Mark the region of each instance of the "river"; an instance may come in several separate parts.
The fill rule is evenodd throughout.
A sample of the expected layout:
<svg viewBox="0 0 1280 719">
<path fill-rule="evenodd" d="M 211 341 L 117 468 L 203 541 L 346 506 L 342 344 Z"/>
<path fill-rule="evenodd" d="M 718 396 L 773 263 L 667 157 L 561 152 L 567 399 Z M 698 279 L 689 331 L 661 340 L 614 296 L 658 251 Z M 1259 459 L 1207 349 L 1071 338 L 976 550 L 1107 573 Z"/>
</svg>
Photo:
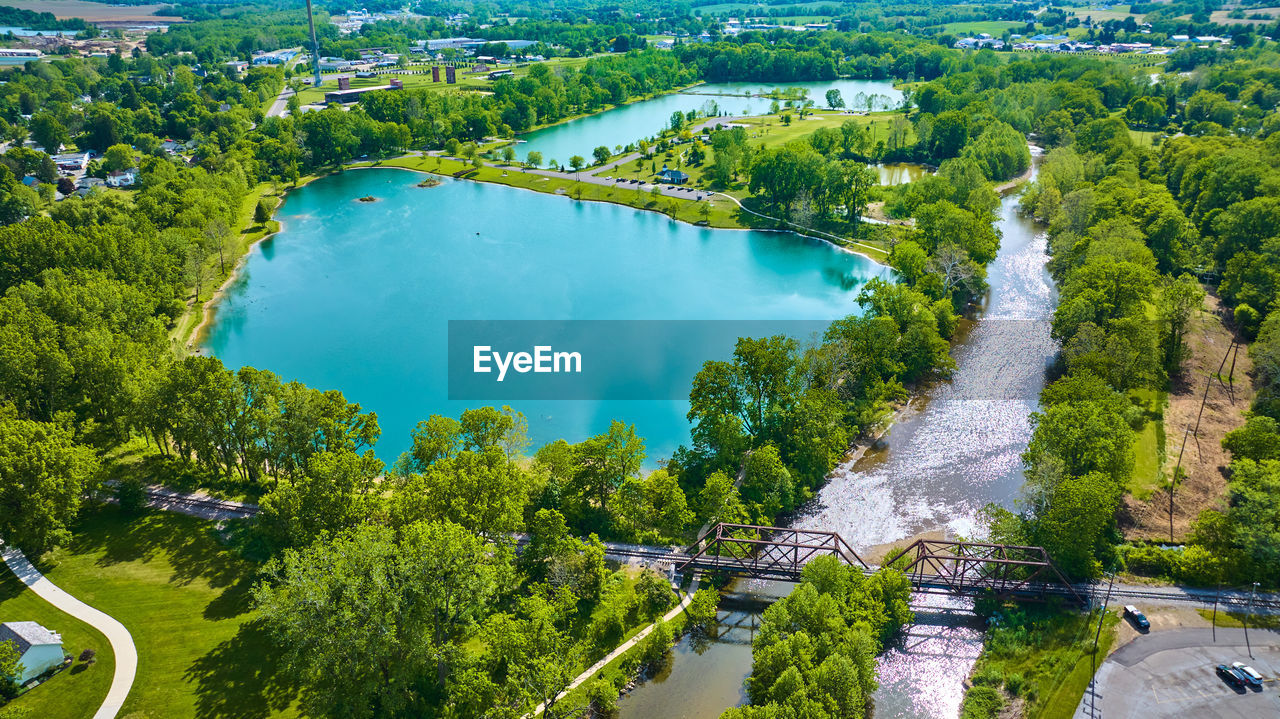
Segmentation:
<svg viewBox="0 0 1280 719">
<path fill-rule="evenodd" d="M 446 346 L 449 320 L 817 320 L 819 326 L 859 310 L 853 299 L 868 278 L 889 276 L 889 269 L 827 243 L 787 233 L 709 229 L 676 222 L 660 214 L 496 185 L 447 179 L 435 188 L 416 187 L 423 175 L 394 169 L 368 169 L 328 176 L 290 193 L 278 215 L 283 231 L 254 248 L 220 304 L 202 347 L 232 368 L 250 364 L 322 389 L 341 389 L 349 400 L 377 413 L 383 433 L 376 452 L 388 463 L 410 446 L 410 429 L 433 413 L 456 415 L 467 407 L 510 404 L 527 415 L 533 448 L 560 438 L 575 442 L 608 429 L 611 418 L 633 423 L 646 442 L 651 467 L 690 437 L 686 401 L 667 399 L 469 401 L 449 398 Z M 643 359 L 668 374 L 679 392 L 663 396 L 683 398 L 703 357 L 687 344 L 663 347 L 657 340 Z M 739 332 L 726 337 L 717 351 L 726 359 Z M 664 370 L 682 362 L 686 376 Z"/>
<path fill-rule="evenodd" d="M 873 109 L 891 109 L 901 104 L 903 94 L 889 82 L 845 79 L 830 81 L 792 83 L 718 83 L 698 85 L 683 92 L 668 94 L 618 107 L 596 114 L 562 123 L 522 135 L 518 138 L 517 155 L 523 161 L 533 150 L 541 153 L 545 164 L 568 165 L 573 154 L 591 159 L 593 149 L 599 146 L 613 148 L 653 136 L 668 127 L 673 112 L 697 110 L 705 115 L 724 114 L 735 116 L 758 115 L 768 113 L 773 99 L 755 96 L 776 90 L 805 90 L 818 108 L 827 107 L 825 93 L 832 89 L 840 91 L 844 102 L 853 110 L 865 109 L 865 105 L 857 106 L 853 102 L 872 97 L 880 98 Z"/>
<path fill-rule="evenodd" d="M 1048 272 L 1045 236 L 1034 222 L 1017 214 L 1017 196 L 1003 197 L 997 222 L 1003 236 L 1000 253 L 988 268 L 990 291 L 963 341 L 953 351 L 958 366 L 951 382 L 940 384 L 911 404 L 884 438 L 857 461 L 837 468 L 814 501 L 791 525 L 838 532 L 858 550 L 934 530 L 974 539 L 984 534 L 978 514 L 988 502 L 1011 508 L 1023 482 L 1021 456 L 1033 432 L 1029 420 L 1058 347 L 1049 334 L 1049 322 L 1057 296 Z M 880 688 L 876 694 L 876 719 L 955 719 L 963 694 L 962 682 L 981 650 L 982 631 L 963 600 L 920 596 L 914 602 L 918 619 L 879 660 Z M 682 670 L 691 664 L 688 637 L 678 645 L 671 670 L 663 682 L 643 685 L 619 703 L 623 719 L 665 716 L 687 719 L 714 719 L 724 708 L 698 706 L 689 712 L 686 696 L 700 692 L 722 697 L 749 674 L 751 657 L 733 642 L 711 643 L 698 656 L 699 666 L 716 666 L 715 673 Z M 736 592 L 776 594 L 789 584 L 739 582 Z"/>
</svg>

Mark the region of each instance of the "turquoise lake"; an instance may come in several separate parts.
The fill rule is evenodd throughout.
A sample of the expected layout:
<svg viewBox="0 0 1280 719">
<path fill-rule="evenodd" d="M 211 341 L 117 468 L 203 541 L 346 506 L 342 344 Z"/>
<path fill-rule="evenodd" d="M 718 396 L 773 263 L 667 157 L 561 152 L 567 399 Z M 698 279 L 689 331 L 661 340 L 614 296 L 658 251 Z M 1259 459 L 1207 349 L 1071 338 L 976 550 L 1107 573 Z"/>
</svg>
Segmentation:
<svg viewBox="0 0 1280 719">
<path fill-rule="evenodd" d="M 818 108 L 826 108 L 825 92 L 832 89 L 839 90 L 848 108 L 859 112 L 867 108 L 861 104 L 863 97 L 880 96 L 873 109 L 890 109 L 901 105 L 903 94 L 888 82 L 844 79 L 831 81 L 788 83 L 756 83 L 742 82 L 701 84 L 685 91 L 630 104 L 521 135 L 516 150 L 519 159 L 525 160 L 531 151 L 542 152 L 544 166 L 554 161 L 567 166 L 573 154 L 591 159 L 593 149 L 602 145 L 611 148 L 653 136 L 668 126 L 673 112 L 697 110 L 705 114 L 721 113 L 736 116 L 758 115 L 767 113 L 773 100 L 743 95 L 767 93 L 775 89 L 805 89 Z"/>
<path fill-rule="evenodd" d="M 322 389 L 337 389 L 378 416 L 383 431 L 377 454 L 389 463 L 410 446 L 410 429 L 431 414 L 456 415 L 466 407 L 502 403 L 448 400 L 445 335 L 448 320 L 619 320 L 830 320 L 858 311 L 854 299 L 865 280 L 890 274 L 887 268 L 822 242 L 789 234 L 709 229 L 678 223 L 658 214 L 494 185 L 446 179 L 436 188 L 417 188 L 424 175 L 400 169 L 355 170 L 321 179 L 289 194 L 278 214 L 283 231 L 255 247 L 217 311 L 202 348 L 233 368 L 249 364 Z M 650 465 L 688 439 L 687 402 L 666 400 L 532 400 L 509 402 L 527 416 L 534 447 L 561 437 L 575 442 L 606 429 L 613 418 L 634 424 L 647 443 Z M 377 203 L 357 202 L 363 196 L 377 197 Z"/>
</svg>

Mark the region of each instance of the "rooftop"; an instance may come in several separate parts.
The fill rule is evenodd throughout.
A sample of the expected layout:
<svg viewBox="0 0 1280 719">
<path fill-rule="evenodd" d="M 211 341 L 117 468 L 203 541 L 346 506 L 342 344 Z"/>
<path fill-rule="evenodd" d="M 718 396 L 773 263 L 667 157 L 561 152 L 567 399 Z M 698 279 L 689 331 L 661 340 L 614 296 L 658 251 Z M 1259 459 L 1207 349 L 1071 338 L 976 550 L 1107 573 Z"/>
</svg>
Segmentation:
<svg viewBox="0 0 1280 719">
<path fill-rule="evenodd" d="M 0 624 L 0 642 L 11 641 L 17 646 L 19 655 L 23 654 L 33 646 L 60 645 L 62 641 L 60 635 L 49 630 L 34 621 L 21 621 Z"/>
</svg>

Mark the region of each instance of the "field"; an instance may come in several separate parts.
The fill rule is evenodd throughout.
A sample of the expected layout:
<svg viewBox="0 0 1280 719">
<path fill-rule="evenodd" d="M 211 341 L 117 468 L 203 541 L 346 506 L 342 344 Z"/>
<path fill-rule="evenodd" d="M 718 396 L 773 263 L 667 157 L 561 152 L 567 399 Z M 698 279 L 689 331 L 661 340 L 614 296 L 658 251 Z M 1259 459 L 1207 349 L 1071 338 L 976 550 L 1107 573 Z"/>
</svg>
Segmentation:
<svg viewBox="0 0 1280 719">
<path fill-rule="evenodd" d="M 52 12 L 58 19 L 81 18 L 92 23 L 113 23 L 117 24 L 138 23 L 169 23 L 186 22 L 181 17 L 156 15 L 157 11 L 172 6 L 159 4 L 128 6 L 118 6 L 84 0 L 5 0 L 8 6 L 39 12 Z"/>
<path fill-rule="evenodd" d="M 1227 25 L 1232 24 L 1266 24 L 1271 22 L 1276 18 L 1280 18 L 1280 7 L 1264 7 L 1260 8 L 1250 8 L 1244 9 L 1244 19 L 1228 17 L 1230 10 L 1217 10 L 1211 13 L 1211 22 Z M 1272 19 L 1248 19 L 1255 14 L 1269 15 Z"/>
<path fill-rule="evenodd" d="M 8 569 L 0 564 L 0 621 L 34 621 L 63 636 L 63 651 L 77 658 L 84 649 L 94 649 L 97 655 L 96 662 L 90 665 L 78 662 L 16 700 L 9 707 L 30 710 L 32 717 L 90 717 L 106 695 L 114 670 L 114 658 L 107 640 L 98 631 L 62 612 L 27 590 Z"/>
<path fill-rule="evenodd" d="M 694 10 L 704 15 L 731 13 L 743 14 L 753 16 L 757 15 L 767 17 L 768 12 L 773 9 L 786 9 L 789 13 L 794 12 L 798 15 L 807 11 L 812 12 L 827 7 L 839 8 L 841 3 L 824 0 L 812 0 L 814 1 L 782 5 L 768 5 L 760 3 L 748 3 L 744 2 L 728 3 L 721 3 L 694 8 Z"/>
<path fill-rule="evenodd" d="M 987 33 L 998 39 L 1006 29 L 1016 32 L 1025 27 L 1025 23 L 1010 21 L 962 21 L 949 23 L 941 26 L 943 32 L 958 36 L 974 36 L 980 33 Z"/>
<path fill-rule="evenodd" d="M 276 682 L 276 654 L 247 604 L 255 569 L 219 544 L 207 522 L 184 516 L 154 513 L 131 519 L 115 508 L 104 508 L 85 517 L 71 545 L 48 554 L 37 564 L 50 580 L 80 599 L 121 621 L 132 634 L 139 653 L 138 674 L 121 716 L 137 719 L 180 717 L 255 719 L 294 716 L 292 691 Z M 21 701 L 43 702 L 32 716 L 44 719 L 82 719 L 90 714 L 84 707 L 100 701 L 110 677 L 110 653 L 101 637 L 92 636 L 103 645 L 98 665 L 57 682 L 84 681 L 74 694 L 52 683 L 43 689 L 55 690 L 60 701 L 45 704 L 39 689 Z M 14 601 L 28 603 L 39 600 L 25 591 L 12 598 L 8 585 L 0 584 L 0 608 L 7 616 Z M 63 633 L 75 632 L 74 648 L 84 643 L 86 630 L 50 617 Z"/>
<path fill-rule="evenodd" d="M 488 71 L 472 73 L 469 67 L 458 67 L 456 84 L 450 85 L 445 82 L 445 70 L 441 66 L 441 82 L 433 82 L 429 63 L 413 64 L 407 69 L 424 74 L 394 74 L 390 73 L 367 79 L 351 77 L 350 88 L 354 89 L 387 85 L 393 77 L 402 80 L 406 89 L 429 88 L 439 90 L 461 89 L 476 90 L 486 90 L 493 84 L 487 79 Z M 299 100 L 303 105 L 323 102 L 325 93 L 337 90 L 337 77 L 341 75 L 354 75 L 354 71 L 322 74 L 323 84 L 320 88 L 307 86 L 298 93 Z M 588 58 L 556 58 L 542 63 L 552 66 L 578 66 L 584 64 Z M 519 77 L 528 74 L 531 63 L 514 67 L 515 76 Z"/>
<path fill-rule="evenodd" d="M 971 681 L 976 685 L 1004 686 L 1005 692 L 1026 701 L 1022 715 L 1034 719 L 1071 719 L 1093 675 L 1094 669 L 1092 645 L 1099 615 L 1024 605 L 1009 616 L 1003 616 L 1001 625 L 989 631 L 988 640 L 975 666 Z M 1116 612 L 1107 612 L 1097 652 L 1098 664 L 1107 655 L 1116 635 L 1115 629 L 1119 622 Z"/>
</svg>

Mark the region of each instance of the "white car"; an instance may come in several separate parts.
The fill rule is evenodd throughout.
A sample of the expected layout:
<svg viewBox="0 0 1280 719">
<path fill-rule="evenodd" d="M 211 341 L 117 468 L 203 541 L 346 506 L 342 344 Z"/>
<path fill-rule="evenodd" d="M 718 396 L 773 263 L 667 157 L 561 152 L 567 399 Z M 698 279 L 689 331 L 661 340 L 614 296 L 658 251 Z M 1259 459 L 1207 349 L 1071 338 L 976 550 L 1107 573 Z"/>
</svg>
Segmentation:
<svg viewBox="0 0 1280 719">
<path fill-rule="evenodd" d="M 1234 662 L 1231 666 L 1243 674 L 1249 684 L 1261 688 L 1263 679 L 1260 673 L 1255 669 L 1241 662 Z"/>
</svg>

